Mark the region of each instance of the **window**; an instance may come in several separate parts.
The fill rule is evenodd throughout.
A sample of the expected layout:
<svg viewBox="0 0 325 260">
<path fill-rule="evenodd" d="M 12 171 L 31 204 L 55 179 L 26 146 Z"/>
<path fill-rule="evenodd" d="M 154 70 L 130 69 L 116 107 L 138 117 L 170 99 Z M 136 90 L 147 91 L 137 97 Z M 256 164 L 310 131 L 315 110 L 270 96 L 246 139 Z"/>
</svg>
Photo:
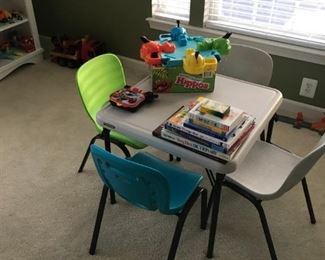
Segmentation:
<svg viewBox="0 0 325 260">
<path fill-rule="evenodd" d="M 283 42 L 325 50 L 325 0 L 230 0 L 206 0 L 206 27 L 227 30 L 252 36 L 275 40 Z"/>
<path fill-rule="evenodd" d="M 152 0 L 152 13 L 154 17 L 164 18 L 176 20 L 177 19 L 188 22 L 189 21 L 190 7 L 190 0 Z"/>
</svg>

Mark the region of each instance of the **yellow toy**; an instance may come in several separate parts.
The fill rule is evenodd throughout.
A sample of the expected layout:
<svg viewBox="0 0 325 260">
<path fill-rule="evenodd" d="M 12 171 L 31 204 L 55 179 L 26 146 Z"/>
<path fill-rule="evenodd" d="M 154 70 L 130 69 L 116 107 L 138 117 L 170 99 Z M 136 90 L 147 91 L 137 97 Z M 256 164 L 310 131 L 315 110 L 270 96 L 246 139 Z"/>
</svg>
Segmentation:
<svg viewBox="0 0 325 260">
<path fill-rule="evenodd" d="M 198 52 L 191 48 L 190 48 L 186 50 L 185 56 L 183 60 L 183 68 L 185 72 L 190 74 L 195 75 L 203 74 L 209 72 L 216 72 L 217 68 L 218 60 L 214 57 L 205 58 Z"/>
</svg>

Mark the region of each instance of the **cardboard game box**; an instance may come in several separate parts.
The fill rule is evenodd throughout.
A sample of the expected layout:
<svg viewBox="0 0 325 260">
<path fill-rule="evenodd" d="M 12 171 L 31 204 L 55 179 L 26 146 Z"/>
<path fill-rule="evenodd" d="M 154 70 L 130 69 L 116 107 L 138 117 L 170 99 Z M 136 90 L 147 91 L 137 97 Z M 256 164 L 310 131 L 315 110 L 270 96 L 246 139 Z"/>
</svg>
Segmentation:
<svg viewBox="0 0 325 260">
<path fill-rule="evenodd" d="M 153 92 L 158 93 L 179 92 L 177 93 L 198 92 L 213 92 L 214 88 L 215 80 L 215 72 L 204 73 L 199 75 L 192 75 L 185 72 L 182 66 L 177 66 L 175 67 L 152 67 L 152 88 Z"/>
<path fill-rule="evenodd" d="M 160 34 L 158 41 L 149 40 L 146 36 L 140 37 L 143 43 L 140 50 L 140 56 L 145 62 L 151 66 L 152 70 L 152 90 L 156 93 L 178 92 L 182 93 L 187 92 L 213 92 L 214 88 L 216 72 L 221 56 L 228 54 L 231 48 L 229 41 L 230 33 L 228 33 L 222 37 L 214 38 L 205 38 L 201 36 L 189 36 L 184 28 L 179 26 L 179 21 L 177 21 L 177 26 L 171 29 L 170 33 Z"/>
</svg>

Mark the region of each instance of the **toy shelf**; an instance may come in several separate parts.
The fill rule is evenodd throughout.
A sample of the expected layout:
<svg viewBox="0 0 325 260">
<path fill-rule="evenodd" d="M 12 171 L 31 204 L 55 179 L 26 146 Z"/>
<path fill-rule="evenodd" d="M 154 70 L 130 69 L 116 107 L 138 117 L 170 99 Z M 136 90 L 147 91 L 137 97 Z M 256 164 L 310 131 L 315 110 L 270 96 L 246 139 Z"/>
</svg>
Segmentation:
<svg viewBox="0 0 325 260">
<path fill-rule="evenodd" d="M 0 42 L 10 42 L 9 36 L 10 34 L 10 30 L 14 30 L 17 31 L 18 36 L 28 37 L 32 37 L 34 44 L 35 50 L 31 52 L 25 52 L 20 49 L 16 49 L 9 45 L 9 54 L 11 51 L 16 52 L 18 51 L 20 55 L 12 59 L 5 59 L 5 57 L 0 58 L 0 80 L 5 77 L 20 66 L 24 64 L 32 63 L 36 63 L 40 62 L 43 58 L 43 50 L 40 45 L 39 37 L 33 9 L 32 0 L 0 0 L 0 7 L 9 12 L 15 9 L 18 13 L 23 15 L 22 20 L 15 19 L 13 23 L 0 23 Z"/>
<path fill-rule="evenodd" d="M 43 48 L 39 48 L 32 52 L 28 53 L 24 53 L 16 58 L 12 60 L 6 59 L 0 59 L 0 79 L 2 79 L 5 77 L 21 65 L 29 63 L 37 63 L 41 61 L 42 59 Z"/>
<path fill-rule="evenodd" d="M 24 24 L 28 22 L 28 20 L 29 19 L 25 18 L 22 20 L 18 20 L 13 23 L 6 23 L 2 25 L 0 25 L 0 32 L 7 31 L 5 30 L 11 29 L 17 26 Z"/>
</svg>

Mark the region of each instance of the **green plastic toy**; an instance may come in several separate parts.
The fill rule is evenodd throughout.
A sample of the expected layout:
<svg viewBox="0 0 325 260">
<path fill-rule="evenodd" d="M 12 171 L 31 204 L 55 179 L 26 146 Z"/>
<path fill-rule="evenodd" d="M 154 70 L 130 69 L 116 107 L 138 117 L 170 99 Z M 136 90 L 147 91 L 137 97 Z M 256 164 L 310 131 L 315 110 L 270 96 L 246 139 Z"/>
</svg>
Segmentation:
<svg viewBox="0 0 325 260">
<path fill-rule="evenodd" d="M 221 56 L 228 55 L 231 49 L 231 47 L 229 39 L 232 33 L 226 33 L 223 37 L 215 38 L 205 38 L 201 43 L 200 41 L 197 45 L 197 49 L 198 51 L 202 51 L 215 50 L 219 52 Z"/>
</svg>

